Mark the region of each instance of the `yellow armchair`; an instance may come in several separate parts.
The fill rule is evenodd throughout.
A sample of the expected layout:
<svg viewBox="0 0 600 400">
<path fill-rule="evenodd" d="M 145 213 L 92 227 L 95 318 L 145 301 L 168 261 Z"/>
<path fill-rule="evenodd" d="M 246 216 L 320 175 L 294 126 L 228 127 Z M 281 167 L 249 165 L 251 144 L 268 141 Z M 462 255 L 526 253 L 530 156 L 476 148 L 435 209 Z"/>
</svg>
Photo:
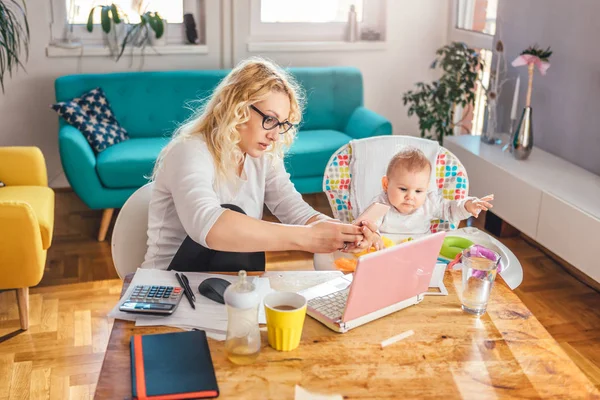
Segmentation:
<svg viewBox="0 0 600 400">
<path fill-rule="evenodd" d="M 0 290 L 16 289 L 21 325 L 22 329 L 28 329 L 28 298 L 29 288 L 38 284 L 43 276 L 47 250 L 51 246 L 54 221 L 54 192 L 48 186 L 45 162 L 42 152 L 37 147 L 0 147 L 0 179 L 6 186 L 0 188 Z"/>
</svg>

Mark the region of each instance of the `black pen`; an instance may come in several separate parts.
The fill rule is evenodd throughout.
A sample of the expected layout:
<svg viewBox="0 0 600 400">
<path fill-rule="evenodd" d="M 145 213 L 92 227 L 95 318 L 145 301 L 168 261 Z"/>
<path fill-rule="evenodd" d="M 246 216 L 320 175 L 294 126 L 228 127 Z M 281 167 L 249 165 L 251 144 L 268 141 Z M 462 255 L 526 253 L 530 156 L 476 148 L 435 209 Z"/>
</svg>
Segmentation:
<svg viewBox="0 0 600 400">
<path fill-rule="evenodd" d="M 175 275 L 179 283 L 182 287 L 184 292 L 184 294 L 188 300 L 192 308 L 195 309 L 195 304 L 194 304 L 190 295 L 184 283 L 178 273 L 176 271 Z"/>
<path fill-rule="evenodd" d="M 182 273 L 180 274 L 189 292 L 190 293 L 193 300 L 194 301 L 196 301 L 196 299 L 192 289 L 190 286 L 189 279 Z"/>
</svg>

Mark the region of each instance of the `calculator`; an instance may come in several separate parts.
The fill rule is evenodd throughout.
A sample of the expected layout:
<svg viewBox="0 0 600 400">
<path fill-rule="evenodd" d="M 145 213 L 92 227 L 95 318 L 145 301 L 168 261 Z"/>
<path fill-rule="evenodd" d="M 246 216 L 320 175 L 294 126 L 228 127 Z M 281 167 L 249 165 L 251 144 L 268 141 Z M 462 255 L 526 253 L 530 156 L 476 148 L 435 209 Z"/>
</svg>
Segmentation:
<svg viewBox="0 0 600 400">
<path fill-rule="evenodd" d="M 179 287 L 150 285 L 136 285 L 133 290 L 130 296 L 119 308 L 122 312 L 128 312 L 152 314 L 169 315 L 173 313 L 179 304 L 183 295 L 183 288 Z"/>
</svg>

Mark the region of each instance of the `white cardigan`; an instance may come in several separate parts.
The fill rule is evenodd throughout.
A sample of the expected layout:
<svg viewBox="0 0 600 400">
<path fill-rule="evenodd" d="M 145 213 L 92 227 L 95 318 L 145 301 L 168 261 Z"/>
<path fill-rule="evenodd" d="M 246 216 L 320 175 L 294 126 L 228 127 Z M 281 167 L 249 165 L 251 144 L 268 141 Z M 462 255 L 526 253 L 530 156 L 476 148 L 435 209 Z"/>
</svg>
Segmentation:
<svg viewBox="0 0 600 400">
<path fill-rule="evenodd" d="M 225 210 L 221 204 L 231 204 L 239 206 L 247 215 L 257 219 L 262 219 L 264 203 L 283 224 L 302 225 L 318 213 L 305 202 L 292 184 L 281 160 L 275 160 L 267 154 L 260 158 L 246 157 L 241 177 L 231 182 L 224 182 L 218 177 L 214 161 L 203 138 L 195 137 L 178 142 L 169 150 L 156 177 L 149 207 L 148 232 L 148 248 L 142 268 L 166 269 L 186 236 L 207 248 L 206 238 L 213 225 Z"/>
</svg>

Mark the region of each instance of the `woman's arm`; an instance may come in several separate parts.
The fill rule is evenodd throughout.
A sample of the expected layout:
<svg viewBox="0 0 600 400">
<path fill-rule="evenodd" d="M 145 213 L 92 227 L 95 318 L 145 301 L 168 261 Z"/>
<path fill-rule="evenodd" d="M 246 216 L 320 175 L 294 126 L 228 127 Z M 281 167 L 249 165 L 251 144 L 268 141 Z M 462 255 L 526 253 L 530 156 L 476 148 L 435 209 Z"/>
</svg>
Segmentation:
<svg viewBox="0 0 600 400">
<path fill-rule="evenodd" d="M 354 242 L 362 239 L 360 228 L 354 225 L 342 224 L 330 221 L 319 221 L 310 225 L 302 226 L 287 225 L 258 220 L 240 213 L 225 210 L 211 228 L 206 238 L 209 248 L 217 250 L 245 252 L 299 250 L 315 253 L 330 253 L 343 247 L 345 242 Z"/>
<path fill-rule="evenodd" d="M 320 221 L 325 221 L 329 220 L 331 221 L 335 221 L 342 222 L 338 220 L 336 220 L 324 214 L 319 213 L 310 218 L 305 224 L 305 225 L 309 225 L 315 222 Z"/>
<path fill-rule="evenodd" d="M 273 161 L 268 158 L 264 161 L 267 169 L 265 180 L 265 203 L 271 212 L 281 221 L 286 224 L 299 225 L 307 225 L 318 220 L 329 218 L 318 212 L 305 202 L 291 181 L 290 176 L 285 169 L 284 164 L 282 160 L 277 160 L 272 164 Z"/>
<path fill-rule="evenodd" d="M 291 250 L 297 249 L 314 252 L 330 252 L 342 247 L 345 241 L 356 241 L 361 234 L 357 227 L 329 222 L 321 222 L 308 226 L 290 226 L 261 221 L 246 215 L 223 209 L 213 188 L 215 170 L 212 158 L 203 141 L 191 139 L 177 144 L 167 153 L 157 180 L 164 184 L 171 193 L 179 219 L 190 238 L 203 246 L 216 250 L 245 252 Z"/>
</svg>

